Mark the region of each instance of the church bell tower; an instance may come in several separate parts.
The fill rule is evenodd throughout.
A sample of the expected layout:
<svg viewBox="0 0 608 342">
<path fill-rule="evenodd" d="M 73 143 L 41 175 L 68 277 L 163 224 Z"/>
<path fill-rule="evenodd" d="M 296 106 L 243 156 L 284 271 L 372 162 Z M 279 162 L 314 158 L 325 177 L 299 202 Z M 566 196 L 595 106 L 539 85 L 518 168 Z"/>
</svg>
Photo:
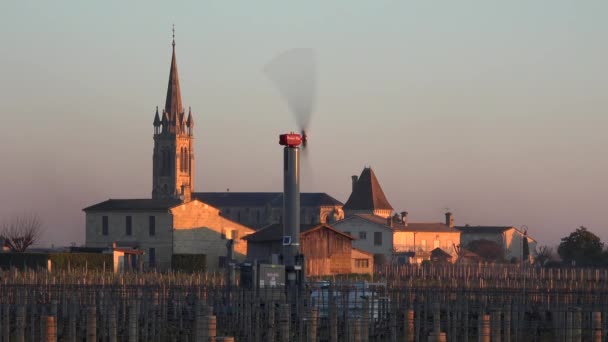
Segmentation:
<svg viewBox="0 0 608 342">
<path fill-rule="evenodd" d="M 186 117 L 182 104 L 175 50 L 175 35 L 173 29 L 172 55 L 165 107 L 160 114 L 157 106 L 153 123 L 154 129 L 153 174 L 153 180 L 152 199 L 181 199 L 185 202 L 191 200 L 191 192 L 194 186 L 194 162 L 193 139 L 194 120 L 190 108 Z"/>
</svg>

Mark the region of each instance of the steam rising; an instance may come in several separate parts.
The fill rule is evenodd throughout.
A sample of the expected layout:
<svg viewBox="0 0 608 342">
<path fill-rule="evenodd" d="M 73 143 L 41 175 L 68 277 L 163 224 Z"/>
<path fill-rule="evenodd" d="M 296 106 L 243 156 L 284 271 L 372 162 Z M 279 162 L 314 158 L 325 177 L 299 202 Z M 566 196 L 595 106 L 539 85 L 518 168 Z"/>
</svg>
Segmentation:
<svg viewBox="0 0 608 342">
<path fill-rule="evenodd" d="M 316 58 L 313 50 L 309 48 L 295 48 L 287 51 L 279 55 L 266 66 L 264 70 L 267 75 L 273 82 L 283 97 L 285 98 L 290 109 L 295 115 L 297 124 L 299 129 L 304 130 L 307 128 L 313 110 L 316 84 Z"/>
</svg>

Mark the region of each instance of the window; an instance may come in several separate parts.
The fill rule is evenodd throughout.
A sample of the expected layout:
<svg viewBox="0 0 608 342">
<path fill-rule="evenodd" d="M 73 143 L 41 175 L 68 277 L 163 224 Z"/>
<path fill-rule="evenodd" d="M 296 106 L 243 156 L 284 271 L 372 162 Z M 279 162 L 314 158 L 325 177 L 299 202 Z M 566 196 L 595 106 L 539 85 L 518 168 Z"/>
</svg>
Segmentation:
<svg viewBox="0 0 608 342">
<path fill-rule="evenodd" d="M 149 266 L 153 267 L 154 265 L 155 267 L 155 260 L 156 262 L 155 253 L 155 248 L 149 248 Z"/>
<path fill-rule="evenodd" d="M 149 235 L 151 236 L 155 236 L 155 216 L 149 216 Z"/>
<path fill-rule="evenodd" d="M 377 246 L 381 246 L 382 244 L 382 232 L 374 232 L 374 245 Z"/>
<path fill-rule="evenodd" d="M 108 216 L 102 216 L 102 235 L 107 236 L 109 233 L 109 229 Z"/>
<path fill-rule="evenodd" d="M 434 249 L 437 248 L 441 247 L 440 246 L 440 242 L 437 238 L 437 240 L 434 240 Z"/>
<path fill-rule="evenodd" d="M 355 259 L 355 267 L 358 268 L 368 268 L 369 266 L 369 260 L 367 259 Z"/>
<path fill-rule="evenodd" d="M 132 217 L 130 216 L 126 216 L 126 234 L 127 236 L 131 236 L 132 234 Z"/>
<path fill-rule="evenodd" d="M 423 251 L 426 251 L 426 240 L 421 240 L 421 247 Z"/>
<path fill-rule="evenodd" d="M 359 232 L 359 239 L 366 239 L 366 232 Z"/>
</svg>

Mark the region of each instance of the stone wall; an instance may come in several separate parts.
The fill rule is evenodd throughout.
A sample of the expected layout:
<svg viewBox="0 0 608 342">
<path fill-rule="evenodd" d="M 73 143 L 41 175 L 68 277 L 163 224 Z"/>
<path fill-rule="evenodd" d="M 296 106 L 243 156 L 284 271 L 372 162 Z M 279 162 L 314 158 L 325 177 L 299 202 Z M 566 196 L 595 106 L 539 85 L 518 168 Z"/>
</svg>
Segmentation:
<svg viewBox="0 0 608 342">
<path fill-rule="evenodd" d="M 255 231 L 250 228 L 220 216 L 219 210 L 197 200 L 195 200 L 170 209 L 173 216 L 174 237 L 173 240 L 173 251 L 177 254 L 205 254 L 207 257 L 207 271 L 213 271 L 217 270 L 220 256 L 226 256 L 227 252 L 226 243 L 233 237 L 233 233 L 236 232 L 236 237 L 234 245 L 234 257 L 238 260 L 244 260 L 247 253 L 247 242 L 241 238 Z"/>
<path fill-rule="evenodd" d="M 150 250 L 153 247 L 157 266 L 161 269 L 168 269 L 171 263 L 172 247 L 172 218 L 170 213 L 159 211 L 137 211 L 133 212 L 123 211 L 117 211 L 115 212 L 90 212 L 86 213 L 86 234 L 85 243 L 87 247 L 111 247 L 113 242 L 124 243 L 132 243 L 145 252 L 143 258 L 145 266 L 149 266 Z M 131 216 L 132 224 L 131 236 L 126 234 L 126 216 Z M 103 216 L 108 216 L 108 235 L 103 235 L 102 226 Z M 155 216 L 155 222 L 154 235 L 150 235 L 150 216 Z"/>
</svg>

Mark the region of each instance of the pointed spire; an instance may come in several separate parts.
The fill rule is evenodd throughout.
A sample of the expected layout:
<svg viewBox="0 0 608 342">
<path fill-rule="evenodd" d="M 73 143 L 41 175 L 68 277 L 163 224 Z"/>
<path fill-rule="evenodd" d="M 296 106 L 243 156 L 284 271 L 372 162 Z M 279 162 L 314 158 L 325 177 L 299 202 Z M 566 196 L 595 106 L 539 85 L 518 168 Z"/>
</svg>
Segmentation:
<svg viewBox="0 0 608 342">
<path fill-rule="evenodd" d="M 153 124 L 156 128 L 157 127 L 161 125 L 161 121 L 159 115 L 158 107 L 157 105 Z"/>
<path fill-rule="evenodd" d="M 178 115 L 183 112 L 181 96 L 179 81 L 176 58 L 175 47 L 175 30 L 173 26 L 172 56 L 169 79 L 168 84 L 167 94 L 165 107 L 165 111 L 169 113 L 169 118 L 177 118 L 177 114 Z"/>
<path fill-rule="evenodd" d="M 188 128 L 194 127 L 194 122 L 193 117 L 191 111 L 191 107 L 189 107 L 189 111 L 187 120 L 186 124 Z"/>
</svg>

